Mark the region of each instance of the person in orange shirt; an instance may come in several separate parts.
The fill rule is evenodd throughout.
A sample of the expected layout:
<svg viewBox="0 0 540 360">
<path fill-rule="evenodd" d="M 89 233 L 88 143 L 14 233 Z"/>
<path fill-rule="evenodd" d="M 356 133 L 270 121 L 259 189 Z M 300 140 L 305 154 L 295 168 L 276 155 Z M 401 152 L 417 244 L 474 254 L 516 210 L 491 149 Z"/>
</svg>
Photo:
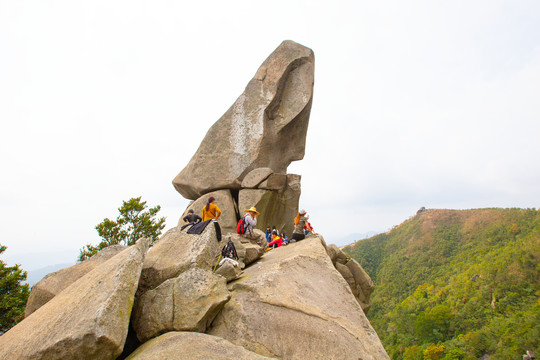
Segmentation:
<svg viewBox="0 0 540 360">
<path fill-rule="evenodd" d="M 212 219 L 218 219 L 221 213 L 221 211 L 217 205 L 215 203 L 215 198 L 212 196 L 210 196 L 207 203 L 203 208 L 202 213 L 202 221 L 204 221 Z"/>
</svg>

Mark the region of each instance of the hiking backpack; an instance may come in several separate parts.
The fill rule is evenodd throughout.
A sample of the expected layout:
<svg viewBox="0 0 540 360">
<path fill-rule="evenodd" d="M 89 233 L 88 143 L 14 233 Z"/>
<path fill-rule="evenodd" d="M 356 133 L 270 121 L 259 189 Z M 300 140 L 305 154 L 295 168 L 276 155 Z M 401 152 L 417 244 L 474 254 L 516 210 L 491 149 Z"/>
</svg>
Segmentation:
<svg viewBox="0 0 540 360">
<path fill-rule="evenodd" d="M 245 222 L 245 218 L 247 215 L 247 214 L 241 218 L 238 222 L 237 227 L 237 233 L 240 234 L 245 234 L 245 231 L 247 226 Z"/>
<path fill-rule="evenodd" d="M 238 257 L 235 246 L 231 239 L 229 239 L 227 243 L 223 248 L 221 253 L 224 258 L 237 259 L 238 259 Z"/>
</svg>

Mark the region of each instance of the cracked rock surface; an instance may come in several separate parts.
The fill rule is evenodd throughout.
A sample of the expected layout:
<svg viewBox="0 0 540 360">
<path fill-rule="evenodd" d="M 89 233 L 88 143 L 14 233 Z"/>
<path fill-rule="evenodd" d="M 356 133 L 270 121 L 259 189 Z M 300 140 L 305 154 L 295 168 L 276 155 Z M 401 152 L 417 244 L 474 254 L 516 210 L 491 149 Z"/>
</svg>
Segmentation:
<svg viewBox="0 0 540 360">
<path fill-rule="evenodd" d="M 269 251 L 256 263 L 245 269 L 244 277 L 228 284 L 233 296 L 214 321 L 207 333 L 224 338 L 235 344 L 265 356 L 287 359 L 327 359 L 330 353 L 332 359 L 389 359 L 378 337 L 352 293 L 349 285 L 335 268 L 326 252 L 323 240 L 313 235 L 302 241 Z"/>
<path fill-rule="evenodd" d="M 232 359 L 239 360 L 263 360 L 268 358 L 249 351 L 226 340 L 213 336 L 205 334 L 189 332 L 169 332 L 147 342 L 136 350 L 127 360 L 161 360 L 165 359 L 170 360 L 228 360 Z"/>
</svg>

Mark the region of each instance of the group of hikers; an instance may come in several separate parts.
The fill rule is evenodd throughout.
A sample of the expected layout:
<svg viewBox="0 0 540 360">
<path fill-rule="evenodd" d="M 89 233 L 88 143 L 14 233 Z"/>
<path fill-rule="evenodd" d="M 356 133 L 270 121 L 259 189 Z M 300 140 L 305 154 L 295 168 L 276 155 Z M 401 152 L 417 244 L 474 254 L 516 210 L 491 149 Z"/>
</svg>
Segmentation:
<svg viewBox="0 0 540 360">
<path fill-rule="evenodd" d="M 305 239 L 306 235 L 312 234 L 316 234 L 309 222 L 309 217 L 303 208 L 294 219 L 294 229 L 290 239 L 285 233 L 281 233 L 275 226 L 267 226 L 265 232 L 266 240 L 268 244 L 267 250 L 289 244 L 290 242 L 294 242 Z M 187 214 L 182 220 L 186 223 L 182 228 L 212 219 L 216 220 L 221 216 L 221 211 L 215 202 L 217 200 L 211 195 L 202 210 L 202 217 L 194 213 L 193 209 L 189 209 Z M 254 233 L 253 231 L 257 224 L 257 218 L 260 214 L 254 206 L 249 209 L 243 210 L 246 214 L 238 221 L 237 232 L 252 237 Z"/>
<path fill-rule="evenodd" d="M 287 245 L 291 242 L 295 242 L 304 239 L 306 235 L 312 234 L 316 234 L 313 228 L 308 220 L 309 218 L 305 210 L 301 209 L 298 213 L 294 220 L 294 230 L 290 239 L 285 233 L 281 232 L 277 229 L 275 225 L 270 228 L 270 226 L 267 226 L 265 232 L 266 239 L 268 243 L 268 249 L 270 249 Z"/>
</svg>

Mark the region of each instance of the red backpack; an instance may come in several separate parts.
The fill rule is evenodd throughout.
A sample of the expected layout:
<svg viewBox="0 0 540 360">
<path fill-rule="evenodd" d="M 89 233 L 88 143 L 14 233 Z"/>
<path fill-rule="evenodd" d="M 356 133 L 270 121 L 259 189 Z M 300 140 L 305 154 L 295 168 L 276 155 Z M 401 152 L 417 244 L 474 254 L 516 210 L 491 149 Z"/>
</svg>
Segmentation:
<svg viewBox="0 0 540 360">
<path fill-rule="evenodd" d="M 246 214 L 238 221 L 237 228 L 237 233 L 240 234 L 244 234 L 247 226 L 245 222 L 245 217 L 248 215 Z"/>
</svg>

